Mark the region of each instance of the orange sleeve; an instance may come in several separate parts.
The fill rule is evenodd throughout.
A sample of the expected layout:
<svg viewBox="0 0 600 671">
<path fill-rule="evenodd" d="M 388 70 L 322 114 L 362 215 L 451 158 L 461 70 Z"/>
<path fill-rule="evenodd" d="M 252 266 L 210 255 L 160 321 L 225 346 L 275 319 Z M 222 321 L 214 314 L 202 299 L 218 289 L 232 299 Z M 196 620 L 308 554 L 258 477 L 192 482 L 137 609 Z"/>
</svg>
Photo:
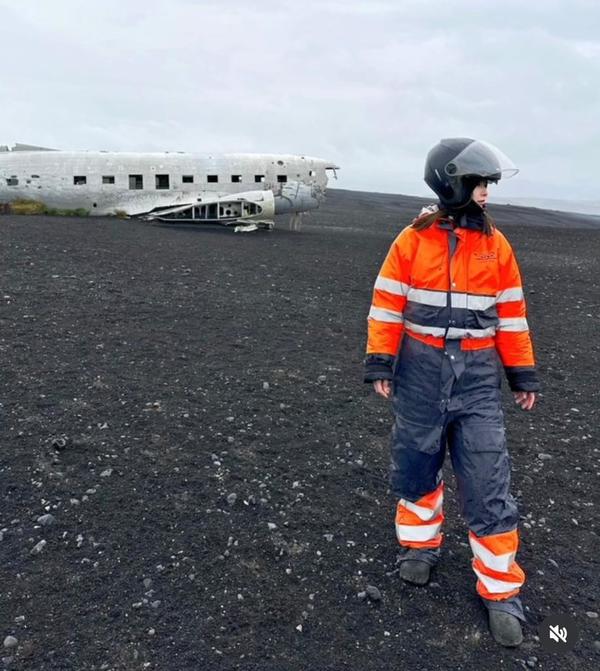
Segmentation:
<svg viewBox="0 0 600 671">
<path fill-rule="evenodd" d="M 495 345 L 506 372 L 510 387 L 515 391 L 536 391 L 540 388 L 535 370 L 535 362 L 532 344 L 527 318 L 527 313 L 520 272 L 513 250 L 504 235 L 497 231 L 499 238 L 498 260 L 499 264 L 499 288 L 496 300 L 496 305 L 499 321 L 495 337 Z"/>
<path fill-rule="evenodd" d="M 372 302 L 368 318 L 368 331 L 367 354 L 382 354 L 395 357 L 397 353 L 404 327 L 403 322 L 403 314 L 406 303 L 406 297 L 410 283 L 412 259 L 416 248 L 416 238 L 414 229 L 407 227 L 394 240 L 377 276 L 373 292 Z"/>
</svg>

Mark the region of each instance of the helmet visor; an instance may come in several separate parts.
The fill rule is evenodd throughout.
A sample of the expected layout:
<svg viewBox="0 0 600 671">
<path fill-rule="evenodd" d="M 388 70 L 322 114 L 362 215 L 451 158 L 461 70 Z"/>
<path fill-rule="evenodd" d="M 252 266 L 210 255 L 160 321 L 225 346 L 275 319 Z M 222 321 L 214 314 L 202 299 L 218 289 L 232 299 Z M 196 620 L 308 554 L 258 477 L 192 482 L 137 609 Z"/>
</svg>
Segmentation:
<svg viewBox="0 0 600 671">
<path fill-rule="evenodd" d="M 500 179 L 514 176 L 518 171 L 515 165 L 503 152 L 493 145 L 484 141 L 476 140 L 470 144 L 453 159 L 446 164 L 444 172 L 451 177 L 457 177 L 470 175 Z"/>
</svg>

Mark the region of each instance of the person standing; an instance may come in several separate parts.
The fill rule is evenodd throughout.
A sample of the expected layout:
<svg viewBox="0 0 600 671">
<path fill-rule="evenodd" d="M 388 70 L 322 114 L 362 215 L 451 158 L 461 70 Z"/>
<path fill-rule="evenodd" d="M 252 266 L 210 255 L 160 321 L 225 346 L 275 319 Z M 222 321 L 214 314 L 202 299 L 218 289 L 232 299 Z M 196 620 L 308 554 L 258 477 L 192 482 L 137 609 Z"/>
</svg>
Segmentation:
<svg viewBox="0 0 600 671">
<path fill-rule="evenodd" d="M 520 273 L 512 248 L 487 213 L 488 185 L 518 172 L 513 163 L 494 145 L 467 137 L 441 140 L 427 155 L 424 180 L 439 198 L 438 204 L 427 208 L 395 238 L 376 279 L 368 322 L 368 338 L 364 378 L 380 396 L 392 400 L 394 415 L 392 434 L 390 483 L 397 502 L 395 522 L 397 540 L 403 549 L 399 576 L 412 584 L 425 585 L 439 557 L 442 542 L 443 492 L 442 466 L 447 446 L 456 478 L 461 512 L 467 524 L 477 591 L 487 608 L 490 630 L 496 642 L 511 647 L 522 643 L 523 609 L 519 594 L 526 577 L 515 559 L 519 541 L 517 505 L 510 493 L 510 466 L 501 401 L 501 373 L 503 368 L 516 403 L 524 410 L 532 410 L 539 389 Z"/>
</svg>

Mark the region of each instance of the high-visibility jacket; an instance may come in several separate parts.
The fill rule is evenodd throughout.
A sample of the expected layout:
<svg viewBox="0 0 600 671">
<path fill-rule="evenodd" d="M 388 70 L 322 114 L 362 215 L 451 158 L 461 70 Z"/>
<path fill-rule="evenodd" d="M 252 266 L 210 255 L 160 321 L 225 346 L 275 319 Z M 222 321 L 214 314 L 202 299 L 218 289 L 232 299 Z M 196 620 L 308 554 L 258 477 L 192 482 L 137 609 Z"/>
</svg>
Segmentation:
<svg viewBox="0 0 600 671">
<path fill-rule="evenodd" d="M 393 378 L 393 363 L 399 349 L 403 332 L 434 347 L 443 347 L 446 339 L 459 339 L 461 350 L 471 350 L 495 347 L 506 373 L 512 391 L 535 391 L 539 389 L 520 273 L 512 248 L 503 234 L 496 227 L 489 236 L 479 229 L 455 226 L 452 220 L 439 218 L 430 227 L 420 231 L 409 225 L 395 239 L 386 257 L 376 280 L 368 320 L 368 338 L 365 381 Z"/>
</svg>

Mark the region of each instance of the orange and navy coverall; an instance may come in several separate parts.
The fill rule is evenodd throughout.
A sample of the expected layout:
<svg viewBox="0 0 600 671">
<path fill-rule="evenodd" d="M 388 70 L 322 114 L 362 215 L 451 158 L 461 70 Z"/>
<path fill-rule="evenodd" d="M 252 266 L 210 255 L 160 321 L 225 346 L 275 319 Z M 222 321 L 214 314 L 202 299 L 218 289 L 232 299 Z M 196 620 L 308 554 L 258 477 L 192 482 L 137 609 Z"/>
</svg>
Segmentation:
<svg viewBox="0 0 600 671">
<path fill-rule="evenodd" d="M 518 544 L 518 511 L 510 490 L 510 468 L 501 403 L 501 378 L 502 366 L 512 391 L 535 391 L 539 390 L 519 268 L 509 242 L 497 228 L 489 235 L 465 219 L 459 224 L 447 217 L 420 231 L 409 225 L 394 240 L 376 280 L 369 316 L 365 382 L 384 379 L 393 381 L 393 420 L 390 482 L 398 501 L 395 520 L 397 540 L 406 551 L 402 558 L 436 563 L 442 541 L 443 503 L 442 466 L 447 445 L 457 481 L 462 514 L 467 520 L 478 592 L 487 607 L 506 610 L 523 619 L 522 606 L 517 596 L 526 576 L 515 560 Z"/>
</svg>

